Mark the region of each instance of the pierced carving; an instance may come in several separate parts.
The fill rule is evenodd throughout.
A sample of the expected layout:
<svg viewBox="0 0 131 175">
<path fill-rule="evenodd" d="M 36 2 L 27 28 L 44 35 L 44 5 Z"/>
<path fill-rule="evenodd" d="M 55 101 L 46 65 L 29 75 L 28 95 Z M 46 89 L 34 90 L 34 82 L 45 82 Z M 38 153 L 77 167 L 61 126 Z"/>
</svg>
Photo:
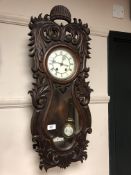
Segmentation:
<svg viewBox="0 0 131 175">
<path fill-rule="evenodd" d="M 30 38 L 30 55 L 32 58 L 32 66 L 33 78 L 35 79 L 35 83 L 33 83 L 33 89 L 29 92 L 32 98 L 32 103 L 34 108 L 34 112 L 32 117 L 31 126 L 32 137 L 33 145 L 33 149 L 39 154 L 40 158 L 40 170 L 44 167 L 46 171 L 50 168 L 57 166 L 64 168 L 68 167 L 72 162 L 81 161 L 86 160 L 87 156 L 87 152 L 86 152 L 89 140 L 86 140 L 87 133 L 91 134 L 91 116 L 90 111 L 88 105 L 90 101 L 90 96 L 91 90 L 89 86 L 89 82 L 85 81 L 88 77 L 89 68 L 86 67 L 86 62 L 89 57 L 90 59 L 89 44 L 90 39 L 89 35 L 90 31 L 87 24 L 83 24 L 81 20 L 74 18 L 72 23 L 71 20 L 71 15 L 68 9 L 62 6 L 55 6 L 51 11 L 50 15 L 46 14 L 43 18 L 41 14 L 36 18 L 31 17 L 29 25 L 30 30 L 31 30 L 29 34 Z M 55 112 L 52 110 L 54 104 L 57 108 L 61 107 L 60 104 L 66 105 L 65 97 L 68 97 L 73 101 L 74 109 L 78 116 L 80 126 L 78 132 L 74 134 L 73 138 L 70 138 L 70 142 L 71 144 L 70 148 L 61 151 L 54 143 L 52 137 L 47 130 L 48 121 L 53 112 L 55 116 Z M 79 69 L 73 79 L 67 82 L 56 82 L 52 77 L 48 75 L 45 68 L 43 64 L 45 56 L 49 49 L 55 46 L 61 46 L 68 47 L 78 55 Z M 67 21 L 67 24 L 63 25 L 62 23 L 59 24 L 54 21 L 58 19 Z M 63 117 L 60 124 L 65 123 L 67 119 Z M 65 142 L 69 140 L 65 138 Z M 51 121 L 54 121 L 52 116 Z M 59 104 L 57 102 L 59 98 Z"/>
<path fill-rule="evenodd" d="M 88 105 L 90 101 L 90 94 L 92 90 L 91 88 L 90 90 L 89 83 L 90 82 L 85 82 L 85 79 L 88 78 L 89 74 L 88 76 L 89 68 L 85 68 L 79 75 L 76 80 L 75 83 L 75 91 L 76 95 L 75 93 L 77 99 L 78 99 L 81 105 L 86 108 Z"/>
</svg>

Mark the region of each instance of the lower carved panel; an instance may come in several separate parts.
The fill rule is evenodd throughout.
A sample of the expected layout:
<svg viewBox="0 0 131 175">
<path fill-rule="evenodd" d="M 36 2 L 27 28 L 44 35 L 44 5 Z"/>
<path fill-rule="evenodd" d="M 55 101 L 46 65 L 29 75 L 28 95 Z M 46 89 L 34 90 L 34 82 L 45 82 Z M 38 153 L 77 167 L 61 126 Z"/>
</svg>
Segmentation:
<svg viewBox="0 0 131 175">
<path fill-rule="evenodd" d="M 37 135 L 33 136 L 32 140 L 33 142 L 33 149 L 37 152 L 39 153 L 40 159 L 40 164 L 39 166 L 41 170 L 44 166 L 44 168 L 46 171 L 50 168 L 56 166 L 61 167 L 59 168 L 64 168 L 68 167 L 71 163 L 72 162 L 80 161 L 82 162 L 87 159 L 87 152 L 86 152 L 88 145 L 89 141 L 87 139 L 86 141 L 86 136 L 87 132 L 90 133 L 91 133 L 91 128 L 88 128 L 88 131 L 84 132 L 83 131 L 78 134 L 75 139 L 75 141 L 73 147 L 68 151 L 60 152 L 54 147 L 56 146 L 52 146 L 52 144 L 51 140 L 45 137 L 41 138 Z"/>
</svg>

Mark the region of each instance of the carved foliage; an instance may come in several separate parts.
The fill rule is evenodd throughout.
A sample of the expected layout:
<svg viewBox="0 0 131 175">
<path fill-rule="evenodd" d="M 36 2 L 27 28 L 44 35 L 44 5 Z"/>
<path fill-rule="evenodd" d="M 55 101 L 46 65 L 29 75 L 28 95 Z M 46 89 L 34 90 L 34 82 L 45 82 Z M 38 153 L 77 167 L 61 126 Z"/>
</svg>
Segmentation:
<svg viewBox="0 0 131 175">
<path fill-rule="evenodd" d="M 77 136 L 75 145 L 74 146 L 72 150 L 68 151 L 63 154 L 62 153 L 57 151 L 53 146 L 50 140 L 47 138 L 46 137 L 42 139 L 43 138 L 39 138 L 41 137 L 37 135 L 33 136 L 32 141 L 34 142 L 33 147 L 34 150 L 39 153 L 40 159 L 40 164 L 39 166 L 41 170 L 44 167 L 46 171 L 50 168 L 55 166 L 59 166 L 60 168 L 64 168 L 68 167 L 71 163 L 71 162 L 80 161 L 82 162 L 87 159 L 87 152 L 86 152 L 89 141 L 87 140 L 86 139 L 86 130 L 85 132 L 81 131 Z"/>
<path fill-rule="evenodd" d="M 79 101 L 82 106 L 86 108 L 88 105 L 90 101 L 90 94 L 92 90 L 91 88 L 90 90 L 89 83 L 90 82 L 85 82 L 85 79 L 88 78 L 89 74 L 88 76 L 89 68 L 85 68 L 79 75 L 76 80 L 75 83 L 75 93 L 76 97 Z"/>
<path fill-rule="evenodd" d="M 36 110 L 42 110 L 45 106 L 47 102 L 48 94 L 50 90 L 49 82 L 48 81 L 44 74 L 41 75 L 39 72 L 39 79 L 37 76 L 37 83 L 33 83 L 34 87 L 31 91 L 28 92 L 31 94 L 33 106 L 34 106 Z"/>
<path fill-rule="evenodd" d="M 36 56 L 40 59 L 37 60 L 41 60 L 43 55 L 45 54 L 47 48 L 54 43 L 54 44 L 59 43 L 68 44 L 72 46 L 73 47 L 77 48 L 82 59 L 83 58 L 90 58 L 89 55 L 90 54 L 89 49 L 90 49 L 89 44 L 90 39 L 89 35 L 90 31 L 87 24 L 82 24 L 82 21 L 79 19 L 78 21 L 75 17 L 74 20 L 74 22 L 70 23 L 69 23 L 66 25 L 61 24 L 61 25 L 58 24 L 50 20 L 50 17 L 47 15 L 43 16 L 45 17 L 43 19 L 41 14 L 37 17 L 39 18 L 31 18 L 31 19 L 29 26 L 30 30 L 31 28 L 31 32 L 29 34 L 31 37 L 31 43 L 29 44 L 31 47 L 30 52 L 31 50 L 31 56 Z M 35 34 L 35 38 L 34 36 Z"/>
<path fill-rule="evenodd" d="M 90 39 L 89 34 L 90 32 L 87 24 L 82 24 L 82 21 L 75 18 L 73 22 L 69 22 L 65 25 L 61 24 L 60 25 L 51 20 L 49 15 L 45 15 L 43 18 L 41 13 L 37 18 L 31 17 L 29 26 L 30 30 L 31 30 L 29 34 L 30 38 L 30 44 L 29 42 L 30 50 L 30 55 L 33 59 L 32 64 L 32 68 L 33 76 L 36 81 L 33 84 L 34 88 L 29 92 L 31 95 L 34 108 L 35 112 L 45 115 L 45 110 L 42 110 L 49 104 L 51 91 L 52 91 L 51 86 L 52 88 L 50 81 L 47 77 L 45 70 L 43 68 L 43 59 L 46 52 L 51 46 L 59 44 L 68 45 L 73 49 L 79 54 L 80 62 L 80 71 L 73 84 L 75 97 L 83 110 L 85 109 L 88 111 L 88 106 L 90 99 L 90 94 L 91 90 L 89 86 L 89 82 L 85 82 L 85 80 L 88 76 L 89 68 L 86 68 L 86 59 L 89 58 L 89 48 L 90 50 L 89 43 Z M 87 154 L 86 149 L 87 149 L 88 141 L 86 140 L 86 136 L 87 132 L 91 134 L 91 128 L 90 124 L 85 124 L 88 128 L 83 128 L 78 135 L 75 136 L 75 143 L 72 149 L 62 153 L 57 150 L 50 139 L 46 133 L 42 133 L 38 130 L 38 132 L 32 136 L 33 143 L 34 141 L 33 147 L 35 151 L 39 153 L 40 159 L 40 170 L 44 167 L 47 172 L 48 167 L 49 168 L 56 166 L 63 168 L 65 168 L 70 165 L 71 162 L 79 161 L 83 162 L 83 160 L 87 158 Z M 60 93 L 65 93 L 66 89 L 72 84 L 70 83 L 64 85 L 58 84 L 54 85 L 62 92 Z M 32 117 L 33 124 L 37 128 L 41 127 L 39 125 L 42 119 L 37 123 L 35 123 L 35 117 Z M 91 119 L 90 113 L 88 112 L 87 116 L 82 117 Z M 88 122 L 91 123 L 91 121 Z"/>
</svg>

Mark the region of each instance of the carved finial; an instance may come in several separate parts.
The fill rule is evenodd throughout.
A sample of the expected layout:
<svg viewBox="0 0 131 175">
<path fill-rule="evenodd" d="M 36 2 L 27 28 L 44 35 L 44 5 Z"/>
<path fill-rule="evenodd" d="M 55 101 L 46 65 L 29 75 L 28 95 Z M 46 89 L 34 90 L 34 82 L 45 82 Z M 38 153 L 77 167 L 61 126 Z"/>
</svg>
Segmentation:
<svg viewBox="0 0 131 175">
<path fill-rule="evenodd" d="M 61 5 L 56 5 L 58 6 L 54 6 L 51 10 L 50 15 L 50 19 L 53 21 L 57 19 L 64 20 L 68 22 L 69 24 L 71 21 L 71 14 L 69 10 L 65 7 Z"/>
</svg>

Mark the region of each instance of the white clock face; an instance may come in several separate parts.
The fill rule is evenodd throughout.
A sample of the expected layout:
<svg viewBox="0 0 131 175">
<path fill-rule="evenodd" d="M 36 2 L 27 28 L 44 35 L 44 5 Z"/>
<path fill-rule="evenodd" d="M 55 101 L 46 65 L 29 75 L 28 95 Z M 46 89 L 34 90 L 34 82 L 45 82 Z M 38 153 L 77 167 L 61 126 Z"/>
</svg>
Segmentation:
<svg viewBox="0 0 131 175">
<path fill-rule="evenodd" d="M 73 127 L 69 124 L 67 124 L 64 129 L 64 134 L 69 137 L 73 135 L 74 131 Z"/>
<path fill-rule="evenodd" d="M 65 49 L 57 49 L 55 50 L 49 54 L 47 61 L 47 67 L 50 74 L 54 77 L 58 79 L 62 79 L 64 80 L 69 78 L 73 76 L 75 72 L 75 62 L 72 54 Z"/>
</svg>

